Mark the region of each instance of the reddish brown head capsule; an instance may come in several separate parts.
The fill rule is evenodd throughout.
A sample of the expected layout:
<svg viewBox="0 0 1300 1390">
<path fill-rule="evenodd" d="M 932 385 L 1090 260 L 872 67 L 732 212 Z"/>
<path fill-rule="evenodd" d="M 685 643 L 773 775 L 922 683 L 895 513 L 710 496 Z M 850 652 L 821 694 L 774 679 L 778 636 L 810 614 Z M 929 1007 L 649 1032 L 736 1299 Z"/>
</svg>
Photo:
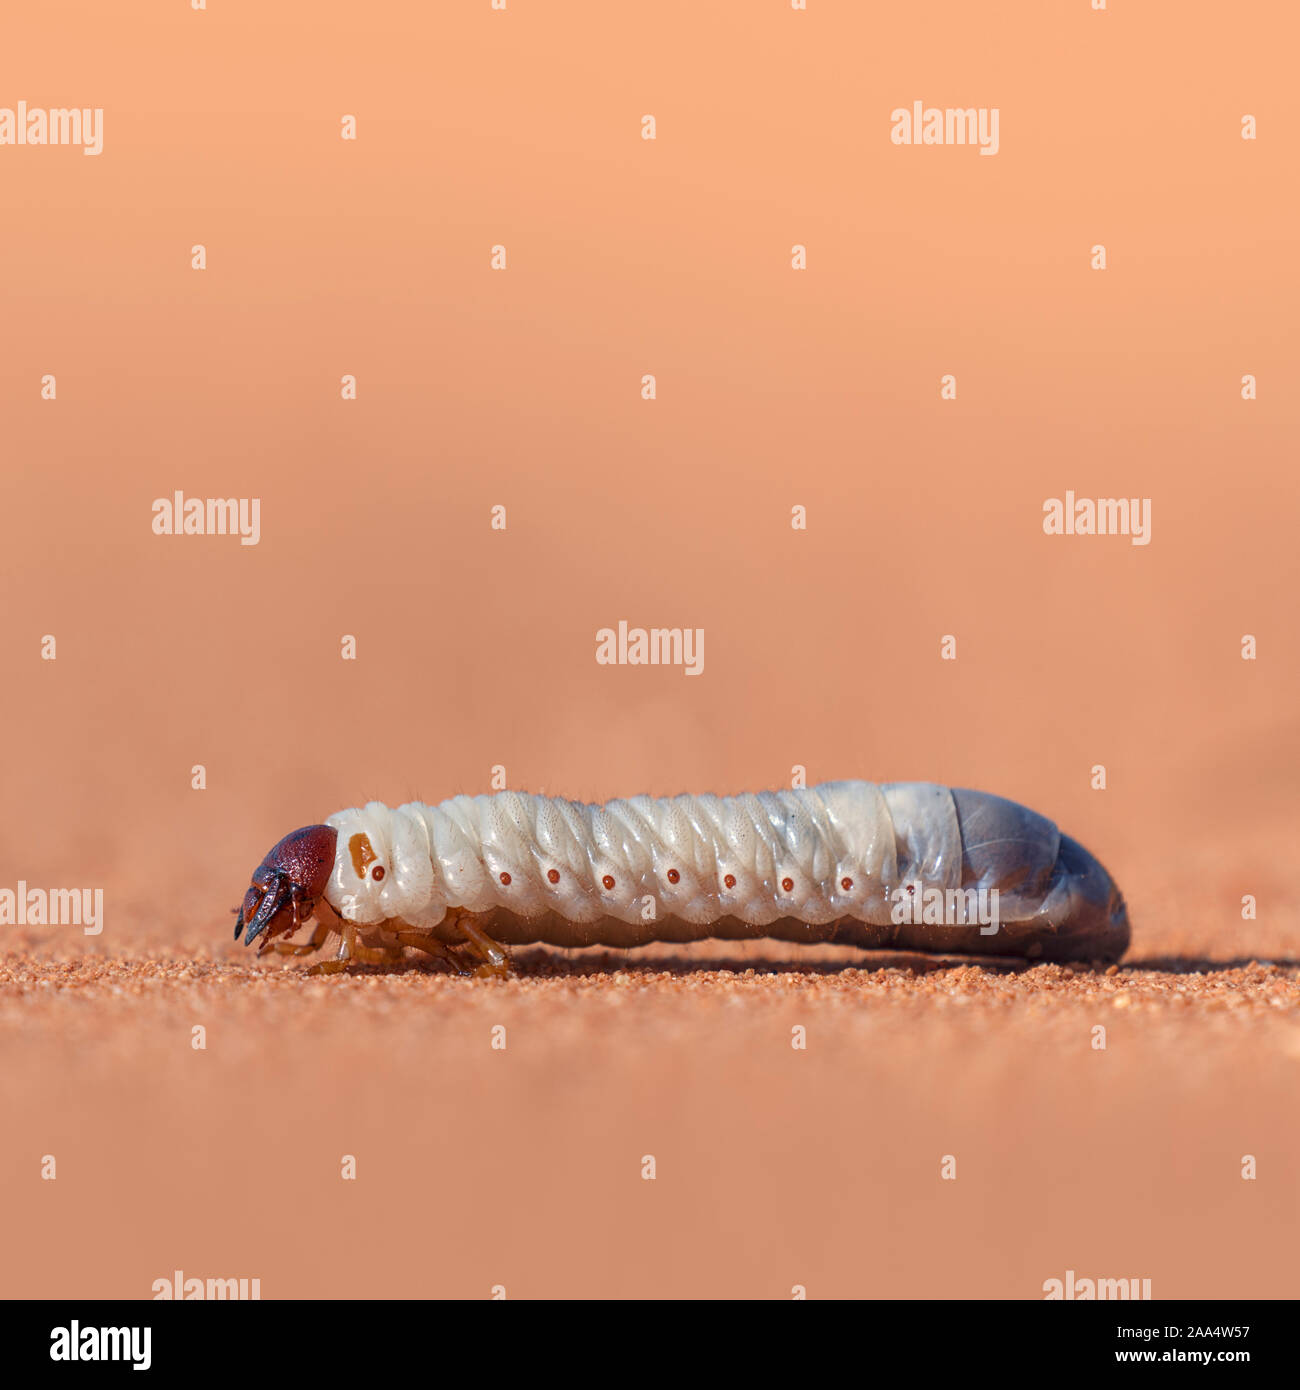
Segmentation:
<svg viewBox="0 0 1300 1390">
<path fill-rule="evenodd" d="M 331 827 L 321 824 L 295 830 L 278 842 L 268 853 L 253 874 L 251 884 L 238 914 L 234 934 L 236 941 L 246 927 L 244 944 L 248 945 L 265 932 L 264 946 L 277 936 L 290 934 L 312 915 L 316 902 L 322 895 L 333 869 L 337 832 Z"/>
</svg>

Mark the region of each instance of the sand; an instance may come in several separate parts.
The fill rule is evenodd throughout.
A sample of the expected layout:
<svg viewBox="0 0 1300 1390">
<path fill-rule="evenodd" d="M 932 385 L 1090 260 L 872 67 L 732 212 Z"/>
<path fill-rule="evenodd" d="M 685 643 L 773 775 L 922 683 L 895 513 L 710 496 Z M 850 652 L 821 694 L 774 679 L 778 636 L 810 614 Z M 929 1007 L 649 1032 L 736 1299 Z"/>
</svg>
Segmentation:
<svg viewBox="0 0 1300 1390">
<path fill-rule="evenodd" d="M 437 1297 L 654 1296 L 837 1297 L 1041 1297 L 1044 1280 L 1077 1276 L 1151 1278 L 1156 1297 L 1295 1295 L 1279 1236 L 1296 1218 L 1294 1090 L 1300 1063 L 1300 969 L 1293 963 L 1155 959 L 1122 966 L 999 968 L 914 957 L 800 960 L 725 957 L 702 947 L 654 959 L 528 949 L 509 981 L 454 979 L 434 967 L 324 979 L 201 946 L 186 952 L 39 961 L 10 952 L 0 964 L 0 1046 L 26 1063 L 5 1072 L 7 1231 L 6 1294 L 145 1296 L 160 1276 L 259 1277 L 263 1296 Z M 45 1153 L 57 1158 L 55 1182 L 36 1179 Z M 1243 1155 L 1256 1155 L 1258 1178 L 1242 1180 Z"/>
</svg>

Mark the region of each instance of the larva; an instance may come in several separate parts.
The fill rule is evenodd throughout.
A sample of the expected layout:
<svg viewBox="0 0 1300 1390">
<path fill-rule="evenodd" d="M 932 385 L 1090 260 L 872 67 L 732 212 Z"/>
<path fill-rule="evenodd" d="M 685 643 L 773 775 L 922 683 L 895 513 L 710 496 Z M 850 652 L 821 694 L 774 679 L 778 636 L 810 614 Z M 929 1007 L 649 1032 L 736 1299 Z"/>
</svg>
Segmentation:
<svg viewBox="0 0 1300 1390">
<path fill-rule="evenodd" d="M 390 808 L 376 801 L 286 835 L 259 865 L 238 915 L 234 936 L 297 955 L 319 949 L 332 931 L 342 935 L 338 955 L 315 970 L 343 969 L 349 962 L 397 964 L 408 945 L 459 964 L 454 947 L 467 946 L 485 970 L 503 974 L 510 964 L 503 946 L 537 942 L 566 947 L 765 937 L 786 941 L 1064 960 L 1118 959 L 1130 941 L 1124 900 L 1102 864 L 1049 820 L 1017 803 L 983 792 L 919 783 L 840 781 L 809 788 L 732 796 L 635 797 L 596 805 L 511 791 Z M 282 941 L 315 914 L 320 919 L 311 940 L 296 945 Z"/>
</svg>

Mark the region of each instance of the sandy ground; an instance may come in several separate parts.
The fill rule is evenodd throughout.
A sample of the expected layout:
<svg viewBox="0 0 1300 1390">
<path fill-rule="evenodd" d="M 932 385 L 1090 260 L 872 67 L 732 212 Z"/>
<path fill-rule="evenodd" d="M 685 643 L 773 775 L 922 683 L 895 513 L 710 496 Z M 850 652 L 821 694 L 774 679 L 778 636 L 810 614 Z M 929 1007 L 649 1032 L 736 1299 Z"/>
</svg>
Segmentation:
<svg viewBox="0 0 1300 1390">
<path fill-rule="evenodd" d="M 1295 1090 L 1300 1068 L 1300 966 L 1148 957 L 1121 966 L 1002 969 L 909 956 L 868 958 L 826 948 L 792 960 L 778 948 L 598 953 L 520 952 L 510 981 L 459 980 L 431 968 L 309 981 L 298 963 L 269 965 L 200 946 L 196 950 L 41 960 L 11 951 L 0 964 L 0 1048 L 28 1062 L 4 1073 L 7 1294 L 143 1295 L 178 1266 L 189 1275 L 260 1277 L 263 1296 L 486 1297 L 499 1285 L 511 1296 L 787 1296 L 800 1284 L 813 1296 L 1040 1297 L 1043 1280 L 1065 1274 L 1151 1278 L 1157 1297 L 1297 1295 L 1278 1237 L 1297 1223 Z M 34 1181 L 44 1153 L 57 1157 L 55 1182 Z M 1243 1155 L 1256 1155 L 1258 1178 L 1242 1180 Z M 350 1153 L 357 1178 L 339 1176 Z"/>
</svg>

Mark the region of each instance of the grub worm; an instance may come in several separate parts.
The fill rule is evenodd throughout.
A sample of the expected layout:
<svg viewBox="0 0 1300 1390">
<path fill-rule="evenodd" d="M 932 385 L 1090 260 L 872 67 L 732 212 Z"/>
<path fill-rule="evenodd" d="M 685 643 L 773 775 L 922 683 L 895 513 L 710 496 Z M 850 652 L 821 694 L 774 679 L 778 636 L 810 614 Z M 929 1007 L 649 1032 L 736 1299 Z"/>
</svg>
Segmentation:
<svg viewBox="0 0 1300 1390">
<path fill-rule="evenodd" d="M 454 797 L 435 806 L 412 803 L 392 809 L 378 802 L 339 812 L 280 840 L 258 868 L 239 912 L 234 935 L 289 954 L 309 954 L 339 934 L 338 955 L 313 969 L 342 970 L 352 963 L 397 965 L 409 946 L 466 969 L 457 948 L 469 949 L 479 974 L 508 972 L 507 946 L 538 942 L 564 947 L 767 937 L 785 941 L 1058 960 L 1114 960 L 1128 947 L 1130 929 L 1122 896 L 1101 863 L 1043 816 L 992 794 L 922 783 L 882 785 L 845 780 L 809 788 L 733 796 L 633 797 L 596 806 L 519 792 Z M 314 916 L 319 919 L 312 937 L 298 944 L 284 940 Z"/>
</svg>

